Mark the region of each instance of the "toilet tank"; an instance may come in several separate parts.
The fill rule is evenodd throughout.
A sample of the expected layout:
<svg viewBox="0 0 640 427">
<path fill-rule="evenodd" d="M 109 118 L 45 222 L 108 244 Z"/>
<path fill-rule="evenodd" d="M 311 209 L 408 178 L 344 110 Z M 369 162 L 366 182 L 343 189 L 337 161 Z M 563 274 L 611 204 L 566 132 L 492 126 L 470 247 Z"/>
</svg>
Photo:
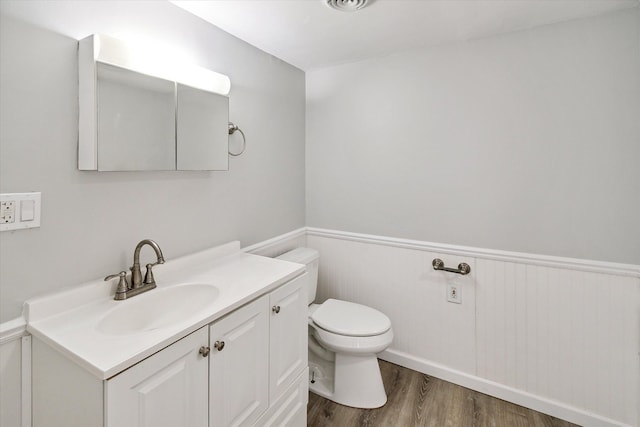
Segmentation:
<svg viewBox="0 0 640 427">
<path fill-rule="evenodd" d="M 306 270 L 309 276 L 308 282 L 309 286 L 308 291 L 308 304 L 311 304 L 314 300 L 316 295 L 318 275 L 319 257 L 319 253 L 317 250 L 310 248 L 300 247 L 283 254 L 277 257 L 277 259 L 303 264 L 306 266 Z"/>
</svg>

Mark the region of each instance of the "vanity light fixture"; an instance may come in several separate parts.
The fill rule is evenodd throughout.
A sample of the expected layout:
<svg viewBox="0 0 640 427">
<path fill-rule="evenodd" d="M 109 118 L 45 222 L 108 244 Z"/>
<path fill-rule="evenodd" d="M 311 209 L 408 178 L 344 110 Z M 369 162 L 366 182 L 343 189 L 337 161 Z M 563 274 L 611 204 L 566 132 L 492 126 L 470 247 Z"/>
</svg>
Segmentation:
<svg viewBox="0 0 640 427">
<path fill-rule="evenodd" d="M 181 61 L 177 61 L 173 58 L 168 58 L 152 47 L 133 43 L 127 43 L 108 36 L 95 34 L 90 38 L 85 39 L 81 45 L 81 53 L 85 52 L 91 54 L 95 62 L 105 63 L 163 79 L 180 83 L 195 88 L 227 96 L 230 90 L 230 80 L 228 76 L 191 64 L 185 64 Z M 90 47 L 86 49 L 88 43 Z"/>
<path fill-rule="evenodd" d="M 327 6 L 331 8 L 339 11 L 348 12 L 353 12 L 361 9 L 371 4 L 375 0 L 324 0 Z"/>
</svg>

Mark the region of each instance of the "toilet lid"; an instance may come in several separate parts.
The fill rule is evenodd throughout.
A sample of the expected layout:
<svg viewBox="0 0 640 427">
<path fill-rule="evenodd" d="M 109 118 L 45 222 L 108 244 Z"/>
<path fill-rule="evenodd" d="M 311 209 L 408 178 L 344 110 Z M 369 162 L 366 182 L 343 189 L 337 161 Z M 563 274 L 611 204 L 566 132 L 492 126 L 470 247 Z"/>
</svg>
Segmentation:
<svg viewBox="0 0 640 427">
<path fill-rule="evenodd" d="M 391 326 L 390 319 L 384 314 L 372 308 L 362 305 L 345 301 L 332 299 L 329 299 L 323 303 L 311 314 L 311 318 L 316 325 L 327 331 L 341 335 L 350 336 L 370 336 L 379 335 L 389 330 Z"/>
</svg>

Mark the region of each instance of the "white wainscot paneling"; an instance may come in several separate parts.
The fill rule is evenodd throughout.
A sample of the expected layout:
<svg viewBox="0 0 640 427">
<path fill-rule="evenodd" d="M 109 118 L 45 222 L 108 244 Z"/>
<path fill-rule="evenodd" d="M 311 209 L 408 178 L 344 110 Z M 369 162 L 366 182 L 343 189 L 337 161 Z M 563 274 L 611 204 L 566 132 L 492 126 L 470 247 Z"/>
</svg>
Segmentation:
<svg viewBox="0 0 640 427">
<path fill-rule="evenodd" d="M 464 276 L 432 270 L 433 258 L 441 258 L 447 266 L 457 267 L 460 262 L 467 262 L 475 270 L 474 259 L 446 254 L 320 237 L 311 235 L 307 237 L 308 245 L 321 253 L 317 302 L 322 302 L 328 298 L 337 298 L 364 304 L 377 309 L 389 316 L 394 332 L 394 340 L 390 348 L 469 374 L 475 373 L 475 296 L 474 275 Z M 462 298 L 462 304 L 447 303 L 447 286 L 449 282 L 457 284 Z"/>
<path fill-rule="evenodd" d="M 321 255 L 317 303 L 333 297 L 369 305 L 387 314 L 392 322 L 395 338 L 389 350 L 380 356 L 396 363 L 586 426 L 640 425 L 640 267 L 492 251 L 314 229 L 299 229 L 243 249 L 249 252 L 272 257 L 298 246 L 317 248 Z M 24 326 L 9 324 L 0 326 L 0 427 L 30 426 L 30 336 L 24 336 Z M 463 261 L 471 265 L 471 274 L 465 277 L 432 270 L 431 263 L 436 256 L 452 267 Z M 458 284 L 462 293 L 462 305 L 446 302 L 446 285 L 449 280 Z"/>
<path fill-rule="evenodd" d="M 443 245 L 439 254 L 437 244 L 315 229 L 310 229 L 307 238 L 308 246 L 319 250 L 321 256 L 317 302 L 337 298 L 369 305 L 387 314 L 392 322 L 395 338 L 389 350 L 380 355 L 384 359 L 586 426 L 640 425 L 640 270 L 638 266 L 613 264 L 466 248 Z M 446 265 L 454 267 L 463 261 L 471 265 L 471 274 L 463 276 L 432 270 L 431 261 L 436 257 L 443 259 Z M 446 285 L 449 280 L 459 284 L 462 292 L 462 305 L 446 302 Z"/>
<path fill-rule="evenodd" d="M 639 334 L 639 321 L 640 281 L 636 278 L 564 269 L 477 259 L 476 279 L 477 376 L 540 396 L 555 400 L 630 425 L 638 425 Z"/>
</svg>

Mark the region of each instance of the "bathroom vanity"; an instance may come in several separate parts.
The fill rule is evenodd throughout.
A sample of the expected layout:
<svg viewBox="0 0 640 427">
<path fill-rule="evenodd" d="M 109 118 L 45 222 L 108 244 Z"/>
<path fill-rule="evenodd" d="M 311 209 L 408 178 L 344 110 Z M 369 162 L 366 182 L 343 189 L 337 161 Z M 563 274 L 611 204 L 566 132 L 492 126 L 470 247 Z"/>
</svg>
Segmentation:
<svg viewBox="0 0 640 427">
<path fill-rule="evenodd" d="M 153 268 L 158 288 L 125 301 L 113 301 L 114 285 L 96 281 L 50 296 L 27 301 L 28 331 L 33 335 L 33 426 L 40 426 L 173 426 L 306 426 L 306 405 L 308 398 L 307 337 L 307 276 L 303 265 L 242 253 L 237 241 L 222 246 L 171 261 Z"/>
</svg>

